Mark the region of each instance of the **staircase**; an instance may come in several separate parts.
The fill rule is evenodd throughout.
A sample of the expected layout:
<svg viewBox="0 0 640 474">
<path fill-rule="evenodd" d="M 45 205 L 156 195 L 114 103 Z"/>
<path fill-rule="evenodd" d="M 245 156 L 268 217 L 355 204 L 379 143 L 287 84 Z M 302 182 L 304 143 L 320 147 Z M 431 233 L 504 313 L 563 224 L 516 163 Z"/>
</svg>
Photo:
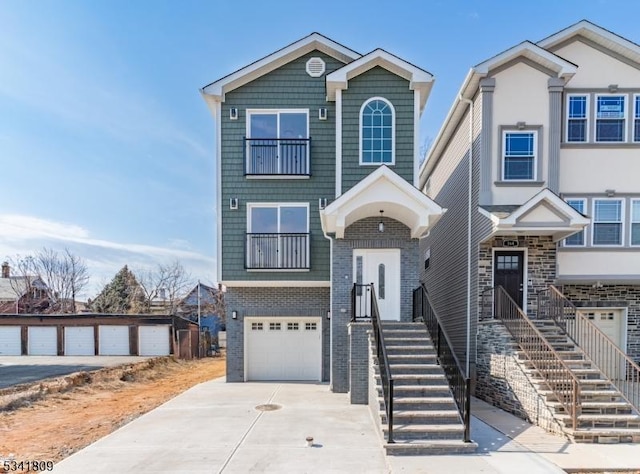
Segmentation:
<svg viewBox="0 0 640 474">
<path fill-rule="evenodd" d="M 444 373 L 437 361 L 436 353 L 424 323 L 392 322 L 383 322 L 382 326 L 390 370 L 394 380 L 393 443 L 384 444 L 388 455 L 454 454 L 474 452 L 478 444 L 471 442 L 463 442 L 464 427 Z M 377 362 L 374 350 L 374 357 L 380 419 L 383 436 L 387 440 L 388 428 Z"/>
<path fill-rule="evenodd" d="M 586 356 L 583 351 L 573 343 L 557 324 L 551 319 L 533 320 L 534 324 L 579 381 L 579 409 L 577 419 L 577 426 L 573 430 L 571 417 L 557 398 L 552 389 L 554 384 L 564 383 L 553 379 L 553 369 L 544 369 L 544 360 L 538 359 L 536 362 L 540 370 L 536 370 L 523 351 L 518 354 L 537 391 L 541 395 L 569 438 L 579 443 L 640 443 L 640 417 L 618 390 Z M 551 358 L 547 363 L 552 364 Z"/>
</svg>

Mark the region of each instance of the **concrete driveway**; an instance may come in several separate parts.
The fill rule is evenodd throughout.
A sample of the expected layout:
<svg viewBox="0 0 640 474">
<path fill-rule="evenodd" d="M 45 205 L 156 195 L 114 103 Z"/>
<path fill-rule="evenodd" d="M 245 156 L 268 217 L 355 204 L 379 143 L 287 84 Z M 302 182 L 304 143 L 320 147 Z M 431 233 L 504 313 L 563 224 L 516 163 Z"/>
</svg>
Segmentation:
<svg viewBox="0 0 640 474">
<path fill-rule="evenodd" d="M 80 371 L 90 371 L 97 370 L 102 368 L 137 362 L 147 359 L 147 357 L 109 356 L 0 356 L 0 389 L 23 383 L 29 383 L 48 378 L 66 375 Z"/>
<path fill-rule="evenodd" d="M 81 473 L 241 473 L 254 472 L 279 473 L 462 473 L 512 473 L 543 474 L 564 472 L 548 461 L 518 444 L 479 420 L 473 419 L 472 436 L 481 445 L 476 455 L 415 457 L 411 456 L 385 457 L 377 430 L 366 406 L 350 405 L 346 394 L 334 394 L 323 384 L 267 383 L 226 383 L 220 379 L 198 385 L 149 413 L 57 464 L 53 472 L 70 474 Z M 306 447 L 306 436 L 314 437 L 313 446 Z M 261 411 L 257 406 L 276 405 L 269 411 Z"/>
</svg>

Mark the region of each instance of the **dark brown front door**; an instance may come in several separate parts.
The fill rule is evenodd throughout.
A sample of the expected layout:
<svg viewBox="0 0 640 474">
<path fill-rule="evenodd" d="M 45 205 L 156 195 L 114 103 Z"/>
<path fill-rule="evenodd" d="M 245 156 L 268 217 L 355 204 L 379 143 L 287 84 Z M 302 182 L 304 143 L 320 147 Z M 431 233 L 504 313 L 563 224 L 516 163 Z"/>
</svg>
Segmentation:
<svg viewBox="0 0 640 474">
<path fill-rule="evenodd" d="M 524 252 L 520 251 L 496 251 L 494 262 L 494 286 L 503 286 L 507 292 L 522 309 L 523 300 Z"/>
</svg>

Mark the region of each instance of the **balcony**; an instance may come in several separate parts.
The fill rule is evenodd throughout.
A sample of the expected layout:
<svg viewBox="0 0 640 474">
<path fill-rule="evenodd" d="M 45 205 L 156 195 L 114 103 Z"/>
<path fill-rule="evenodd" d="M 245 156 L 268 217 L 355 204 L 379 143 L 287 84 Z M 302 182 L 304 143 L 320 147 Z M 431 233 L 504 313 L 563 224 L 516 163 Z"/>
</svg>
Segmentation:
<svg viewBox="0 0 640 474">
<path fill-rule="evenodd" d="M 262 176 L 305 177 L 310 176 L 310 150 L 311 138 L 301 139 L 294 139 L 262 138 L 258 139 L 244 138 L 245 145 L 244 149 L 245 157 L 245 176 L 251 177 Z"/>
<path fill-rule="evenodd" d="M 310 268 L 309 261 L 309 233 L 246 233 L 246 268 L 250 270 L 307 270 Z"/>
</svg>

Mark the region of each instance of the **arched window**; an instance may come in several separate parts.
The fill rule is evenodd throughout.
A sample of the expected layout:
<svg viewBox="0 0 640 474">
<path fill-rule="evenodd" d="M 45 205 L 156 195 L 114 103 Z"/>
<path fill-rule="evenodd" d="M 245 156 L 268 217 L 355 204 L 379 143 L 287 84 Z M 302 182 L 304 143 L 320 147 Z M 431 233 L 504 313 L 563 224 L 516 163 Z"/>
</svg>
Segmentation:
<svg viewBox="0 0 640 474">
<path fill-rule="evenodd" d="M 379 97 L 373 97 L 363 104 L 360 115 L 360 164 L 366 165 L 389 164 L 394 164 L 395 158 L 395 112 L 390 102 L 383 98 Z"/>
</svg>

